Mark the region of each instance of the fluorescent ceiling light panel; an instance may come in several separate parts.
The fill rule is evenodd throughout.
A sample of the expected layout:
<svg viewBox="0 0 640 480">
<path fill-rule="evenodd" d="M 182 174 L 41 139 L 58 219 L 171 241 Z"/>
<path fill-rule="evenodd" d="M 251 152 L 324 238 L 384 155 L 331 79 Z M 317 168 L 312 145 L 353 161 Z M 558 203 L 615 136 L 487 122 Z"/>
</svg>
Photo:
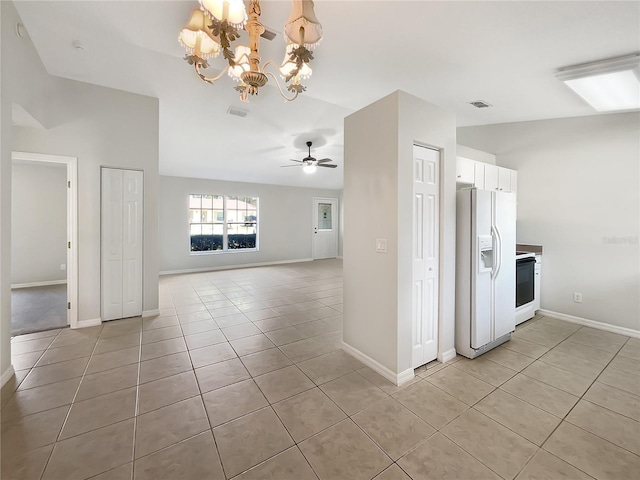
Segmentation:
<svg viewBox="0 0 640 480">
<path fill-rule="evenodd" d="M 556 76 L 594 108 L 597 112 L 605 112 L 640 109 L 640 53 L 628 56 L 572 67 L 562 68 Z"/>
</svg>

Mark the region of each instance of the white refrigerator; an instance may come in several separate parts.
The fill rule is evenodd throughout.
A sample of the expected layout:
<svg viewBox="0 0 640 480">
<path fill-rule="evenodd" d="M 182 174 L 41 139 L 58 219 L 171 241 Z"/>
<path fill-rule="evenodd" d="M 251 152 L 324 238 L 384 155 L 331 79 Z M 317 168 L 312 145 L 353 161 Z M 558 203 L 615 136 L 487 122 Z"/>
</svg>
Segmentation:
<svg viewBox="0 0 640 480">
<path fill-rule="evenodd" d="M 469 358 L 474 358 L 510 339 L 511 334 L 515 329 L 515 308 L 516 200 L 515 193 L 472 189 L 457 191 L 456 295 L 456 349 L 458 353 Z"/>
</svg>

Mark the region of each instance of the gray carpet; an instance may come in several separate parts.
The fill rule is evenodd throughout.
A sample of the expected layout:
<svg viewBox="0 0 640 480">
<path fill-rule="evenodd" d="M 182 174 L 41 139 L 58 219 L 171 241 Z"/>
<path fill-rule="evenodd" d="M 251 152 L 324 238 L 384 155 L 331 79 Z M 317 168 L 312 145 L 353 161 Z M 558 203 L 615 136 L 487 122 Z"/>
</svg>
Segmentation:
<svg viewBox="0 0 640 480">
<path fill-rule="evenodd" d="M 66 284 L 15 289 L 11 293 L 12 323 L 12 336 L 58 328 L 67 327 L 67 289 Z"/>
</svg>

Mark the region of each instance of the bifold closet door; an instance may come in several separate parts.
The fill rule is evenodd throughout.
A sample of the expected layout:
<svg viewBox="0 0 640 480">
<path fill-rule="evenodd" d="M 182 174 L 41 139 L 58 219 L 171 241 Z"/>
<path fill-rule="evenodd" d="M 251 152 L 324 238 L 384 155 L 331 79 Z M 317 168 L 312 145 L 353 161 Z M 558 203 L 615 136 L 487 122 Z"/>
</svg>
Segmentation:
<svg viewBox="0 0 640 480">
<path fill-rule="evenodd" d="M 110 320 L 142 315 L 143 217 L 143 171 L 102 168 L 101 236 L 101 237 L 102 279 L 101 295 L 102 299 L 102 320 Z"/>
</svg>

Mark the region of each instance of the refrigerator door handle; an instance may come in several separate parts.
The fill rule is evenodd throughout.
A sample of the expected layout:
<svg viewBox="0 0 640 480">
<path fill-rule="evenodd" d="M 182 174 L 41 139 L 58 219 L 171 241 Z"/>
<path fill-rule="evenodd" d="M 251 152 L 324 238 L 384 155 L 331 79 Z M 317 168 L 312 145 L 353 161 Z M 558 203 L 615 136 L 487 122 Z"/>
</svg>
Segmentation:
<svg viewBox="0 0 640 480">
<path fill-rule="evenodd" d="M 501 267 L 502 245 L 502 241 L 499 229 L 495 226 L 492 226 L 492 233 L 495 239 L 494 256 L 494 268 L 492 274 L 492 279 L 495 279 L 498 275 Z"/>
</svg>

